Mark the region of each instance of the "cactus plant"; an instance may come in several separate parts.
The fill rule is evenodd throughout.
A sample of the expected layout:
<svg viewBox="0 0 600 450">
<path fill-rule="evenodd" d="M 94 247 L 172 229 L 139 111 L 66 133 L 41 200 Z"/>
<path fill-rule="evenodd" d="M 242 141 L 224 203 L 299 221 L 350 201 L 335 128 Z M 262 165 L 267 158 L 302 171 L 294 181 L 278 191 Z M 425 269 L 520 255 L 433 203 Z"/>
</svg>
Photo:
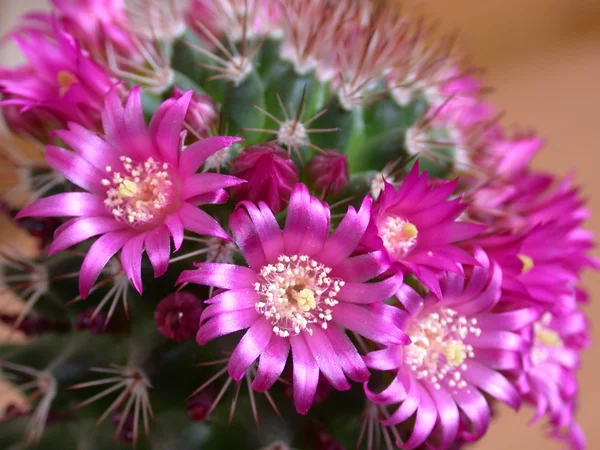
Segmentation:
<svg viewBox="0 0 600 450">
<path fill-rule="evenodd" d="M 583 269 L 600 267 L 589 251 L 595 241 L 582 224 L 588 213 L 571 179 L 557 180 L 528 166 L 543 142 L 538 137 L 507 132 L 451 39 L 438 38 L 432 26 L 393 5 L 354 0 L 52 0 L 53 12 L 24 15 L 11 36 L 29 61 L 22 67 L 0 69 L 1 108 L 10 130 L 42 149 L 45 163 L 27 161 L 17 148 L 6 146 L 7 161 L 18 169 L 19 181 L 4 193 L 8 210 L 21 225 L 32 220 L 47 233 L 38 256 L 30 259 L 8 244 L 1 249 L 3 286 L 23 300 L 23 312 L 0 319 L 29 336 L 25 344 L 2 344 L 0 373 L 28 396 L 26 409 L 9 408 L 0 426 L 2 448 L 73 449 L 219 449 L 456 448 L 479 439 L 487 431 L 495 404 L 532 405 L 550 423 L 550 435 L 578 449 L 586 444 L 575 418 L 578 356 L 588 344 L 587 321 L 581 308 L 587 295 L 579 280 Z M 15 191 L 28 193 L 25 204 L 14 206 Z"/>
</svg>

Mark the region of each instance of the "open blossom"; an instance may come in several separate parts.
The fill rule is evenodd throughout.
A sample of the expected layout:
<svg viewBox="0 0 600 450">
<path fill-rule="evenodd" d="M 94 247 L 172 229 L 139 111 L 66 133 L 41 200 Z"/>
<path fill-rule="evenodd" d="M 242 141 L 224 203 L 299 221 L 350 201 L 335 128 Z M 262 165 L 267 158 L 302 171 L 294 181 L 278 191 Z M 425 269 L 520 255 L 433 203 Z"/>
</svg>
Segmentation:
<svg viewBox="0 0 600 450">
<path fill-rule="evenodd" d="M 0 106 L 16 106 L 25 111 L 43 110 L 64 126 L 67 122 L 71 121 L 95 130 L 100 124 L 100 114 L 104 100 L 104 96 L 115 82 L 104 68 L 91 59 L 87 53 L 81 49 L 78 43 L 54 21 L 49 35 L 36 30 L 24 30 L 11 36 L 28 60 L 26 65 L 13 71 L 7 70 L 0 72 L 0 91 L 4 99 L 0 102 Z"/>
<path fill-rule="evenodd" d="M 229 264 L 197 263 L 198 270 L 184 271 L 178 282 L 190 282 L 225 289 L 206 302 L 210 305 L 203 311 L 197 339 L 200 346 L 218 337 L 238 331 L 248 329 L 231 356 L 228 367 L 230 376 L 239 381 L 258 358 L 258 371 L 252 387 L 258 391 L 267 391 L 282 374 L 290 349 L 292 354 L 294 402 L 299 413 L 305 414 L 313 402 L 321 371 L 335 389 L 344 390 L 351 388 L 346 378 L 356 381 L 365 381 L 369 374 L 358 352 L 344 331 L 349 330 L 368 339 L 387 344 L 407 343 L 406 335 L 397 328 L 381 321 L 365 306 L 388 299 L 403 283 L 400 273 L 382 281 L 365 283 L 386 271 L 389 264 L 383 250 L 353 255 L 368 225 L 371 209 L 371 197 L 365 198 L 359 211 L 351 207 L 334 232 L 330 234 L 330 211 L 327 204 L 310 195 L 305 185 L 297 184 L 293 191 L 287 213 L 285 228 L 281 230 L 271 210 L 262 201 L 257 205 L 247 202 L 241 202 L 231 217 L 230 226 L 236 243 L 249 267 Z"/>
<path fill-rule="evenodd" d="M 51 145 L 47 147 L 46 156 L 48 164 L 74 184 L 87 192 L 69 192 L 40 199 L 22 211 L 18 217 L 36 216 L 41 217 L 66 216 L 74 217 L 58 229 L 48 253 L 56 253 L 92 237 L 100 236 L 88 251 L 81 268 L 79 282 L 82 297 L 86 296 L 109 259 L 120 250 L 123 269 L 137 290 L 142 291 L 141 266 L 142 254 L 145 249 L 157 277 L 167 271 L 170 255 L 170 241 L 172 236 L 175 250 L 179 249 L 182 243 L 184 230 L 225 239 L 230 239 L 217 221 L 196 206 L 211 203 L 223 203 L 228 198 L 224 188 L 244 182 L 234 177 L 211 173 L 196 173 L 208 156 L 241 138 L 215 137 L 202 140 L 182 150 L 182 126 L 192 94 L 191 90 L 178 99 L 167 99 L 156 111 L 149 125 L 145 124 L 141 103 L 140 88 L 135 87 L 123 106 L 115 90 L 109 92 L 103 112 L 104 135 L 98 135 L 75 123 L 70 123 L 68 130 L 57 131 L 56 135 L 73 151 Z"/>
<path fill-rule="evenodd" d="M 399 405 L 395 412 L 381 423 L 387 426 L 394 426 L 405 422 L 416 414 L 412 434 L 404 443 L 396 443 L 403 449 L 414 449 L 427 441 L 433 448 L 449 449 L 458 437 L 469 440 L 476 440 L 484 434 L 490 422 L 490 409 L 483 392 L 515 408 L 520 404 L 519 392 L 501 371 L 518 371 L 522 366 L 522 356 L 528 345 L 518 332 L 537 319 L 537 311 L 527 308 L 493 312 L 501 296 L 502 272 L 497 264 L 489 259 L 481 249 L 475 249 L 475 255 L 480 265 L 474 268 L 467 280 L 451 272 L 441 278 L 441 300 L 431 293 L 423 300 L 406 285 L 396 295 L 406 306 L 406 310 L 386 305 L 375 305 L 375 313 L 379 308 L 380 317 L 388 317 L 406 331 L 411 340 L 410 345 L 395 345 L 369 353 L 365 358 L 369 368 L 394 372 L 396 376 L 387 388 L 377 394 L 365 385 L 366 394 L 371 401 L 386 405 Z"/>
<path fill-rule="evenodd" d="M 396 267 L 414 274 L 421 282 L 439 296 L 441 296 L 437 274 L 443 271 L 449 271 L 459 274 L 463 273 L 462 264 L 477 264 L 472 256 L 457 247 L 455 243 L 471 238 L 484 230 L 484 226 L 457 220 L 458 216 L 467 208 L 468 204 L 462 204 L 460 198 L 448 201 L 455 188 L 456 181 L 432 185 L 427 173 L 419 174 L 419 167 L 417 163 L 397 190 L 390 184 L 384 181 L 384 188 L 374 205 L 369 231 L 363 242 L 366 246 L 376 248 L 382 244 Z"/>
<path fill-rule="evenodd" d="M 549 419 L 552 434 L 555 438 L 567 441 L 569 447 L 577 450 L 586 448 L 583 434 L 574 417 L 578 387 L 576 372 L 579 368 L 581 351 L 589 346 L 588 324 L 583 312 L 575 309 L 557 316 L 548 312 L 544 313 L 541 318 L 523 332 L 530 345 L 529 350 L 525 355 L 525 370 L 518 384 L 523 399 L 536 407 L 535 422 L 545 416 Z"/>
</svg>

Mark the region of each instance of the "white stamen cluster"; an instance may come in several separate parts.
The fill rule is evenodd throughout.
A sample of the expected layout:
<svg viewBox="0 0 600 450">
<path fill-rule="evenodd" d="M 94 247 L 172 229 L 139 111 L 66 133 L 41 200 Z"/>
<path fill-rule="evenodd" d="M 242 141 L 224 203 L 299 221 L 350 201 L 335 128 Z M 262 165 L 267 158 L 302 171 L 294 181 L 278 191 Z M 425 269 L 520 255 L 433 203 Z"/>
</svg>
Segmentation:
<svg viewBox="0 0 600 450">
<path fill-rule="evenodd" d="M 405 256 L 414 248 L 417 243 L 418 234 L 418 230 L 416 226 L 404 219 L 397 216 L 390 215 L 385 217 L 378 225 L 378 234 L 381 239 L 386 250 L 396 258 L 401 258 Z"/>
<path fill-rule="evenodd" d="M 467 370 L 467 360 L 475 356 L 473 347 L 463 342 L 469 335 L 480 336 L 482 330 L 477 327 L 477 320 L 459 316 L 457 312 L 451 309 L 445 308 L 431 314 L 411 325 L 408 334 L 413 342 L 405 349 L 404 360 L 414 373 L 417 379 L 429 381 L 436 389 L 440 389 L 443 382 L 452 392 L 464 388 L 468 385 L 462 378 L 462 372 Z"/>
<path fill-rule="evenodd" d="M 112 178 L 103 179 L 102 184 L 108 188 L 106 194 L 105 204 L 114 217 L 132 226 L 144 225 L 163 215 L 170 206 L 173 198 L 173 185 L 169 175 L 170 166 L 166 163 L 159 163 L 151 157 L 142 163 L 135 163 L 131 158 L 123 156 L 120 159 L 123 165 L 123 173 L 113 170 L 111 166 L 106 166 L 106 171 Z"/>
<path fill-rule="evenodd" d="M 282 122 L 278 131 L 277 138 L 277 142 L 289 148 L 296 148 L 305 144 L 308 140 L 308 134 L 305 126 L 297 120 L 287 120 Z"/>
<path fill-rule="evenodd" d="M 536 366 L 545 363 L 550 357 L 553 350 L 558 348 L 563 347 L 564 343 L 558 332 L 549 328 L 553 316 L 549 313 L 545 313 L 538 322 L 534 323 L 534 344 L 531 350 L 531 362 Z"/>
<path fill-rule="evenodd" d="M 329 277 L 332 269 L 321 264 L 306 255 L 281 255 L 276 264 L 268 264 L 261 268 L 260 275 L 262 281 L 255 284 L 254 288 L 261 296 L 261 300 L 255 304 L 256 311 L 266 317 L 273 326 L 273 332 L 280 337 L 287 337 L 297 335 L 304 330 L 311 335 L 313 325 L 319 326 L 323 329 L 327 329 L 328 324 L 332 319 L 332 308 L 339 303 L 335 298 L 337 294 L 344 285 L 344 280 Z"/>
</svg>

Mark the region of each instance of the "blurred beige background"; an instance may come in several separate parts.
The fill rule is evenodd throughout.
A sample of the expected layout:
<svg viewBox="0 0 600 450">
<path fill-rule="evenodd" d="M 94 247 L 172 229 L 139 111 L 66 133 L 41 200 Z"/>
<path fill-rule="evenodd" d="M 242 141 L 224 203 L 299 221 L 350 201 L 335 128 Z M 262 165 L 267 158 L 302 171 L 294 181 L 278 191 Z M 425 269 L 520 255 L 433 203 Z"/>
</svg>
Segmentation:
<svg viewBox="0 0 600 450">
<path fill-rule="evenodd" d="M 485 69 L 485 85 L 495 88 L 490 98 L 506 112 L 504 123 L 536 130 L 548 139 L 547 149 L 535 161 L 535 167 L 565 174 L 576 168 L 578 181 L 590 201 L 590 207 L 595 213 L 588 226 L 600 231 L 600 112 L 600 0 L 409 0 L 418 8 L 437 17 L 443 29 L 460 32 L 460 43 L 471 55 L 470 62 Z M 507 449 L 558 449 L 563 447 L 542 437 L 542 424 L 529 428 L 527 422 L 532 416 L 532 410 L 523 410 L 518 416 L 502 408 L 500 418 L 477 448 L 494 450 Z M 600 390 L 597 383 L 600 372 L 600 352 L 594 348 L 585 354 L 580 378 L 582 392 L 579 419 L 587 435 L 590 450 L 600 449 L 600 429 L 597 425 L 597 408 L 600 403 Z M 0 30 L 6 30 L 19 12 L 46 4 L 43 0 L 0 0 Z M 594 299 L 587 311 L 596 324 L 600 323 L 600 276 L 588 273 L 584 280 Z M 0 63 L 14 60 L 10 49 L 0 49 Z M 598 333 L 594 333 L 595 340 L 599 339 Z"/>
</svg>

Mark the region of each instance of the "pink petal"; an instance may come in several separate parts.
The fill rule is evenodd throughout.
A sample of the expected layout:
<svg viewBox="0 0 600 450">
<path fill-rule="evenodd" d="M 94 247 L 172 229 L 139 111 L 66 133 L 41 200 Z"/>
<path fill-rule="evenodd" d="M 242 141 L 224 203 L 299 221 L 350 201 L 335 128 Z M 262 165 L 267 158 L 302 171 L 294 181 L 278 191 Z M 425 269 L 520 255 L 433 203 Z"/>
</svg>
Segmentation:
<svg viewBox="0 0 600 450">
<path fill-rule="evenodd" d="M 170 237 L 169 232 L 166 226 L 161 226 L 158 228 L 149 232 L 148 232 L 145 243 L 146 251 L 154 270 L 154 274 L 155 278 L 163 275 L 168 268 L 171 253 L 170 250 Z"/>
<path fill-rule="evenodd" d="M 338 357 L 338 361 L 347 377 L 356 382 L 364 382 L 369 378 L 370 374 L 361 356 L 348 336 L 335 325 L 331 323 L 325 332 Z"/>
<path fill-rule="evenodd" d="M 462 389 L 452 394 L 461 411 L 465 414 L 473 428 L 472 432 L 464 429 L 461 434 L 463 437 L 471 441 L 478 440 L 486 431 L 489 425 L 490 419 L 490 410 L 484 396 L 477 389 Z"/>
<path fill-rule="evenodd" d="M 326 241 L 321 252 L 321 261 L 330 267 L 334 267 L 349 256 L 357 247 L 369 223 L 371 213 L 372 201 L 369 195 L 364 198 L 364 199 L 358 212 L 350 206 L 345 216 L 336 229 Z"/>
<path fill-rule="evenodd" d="M 169 231 L 173 239 L 174 247 L 175 251 L 179 250 L 183 242 L 184 236 L 184 230 L 182 221 L 178 214 L 170 214 L 165 220 L 165 224 Z"/>
<path fill-rule="evenodd" d="M 52 145 L 48 145 L 46 151 L 46 159 L 50 167 L 61 173 L 70 181 L 76 185 L 88 191 L 96 193 L 104 193 L 106 189 L 102 185 L 103 173 L 75 153 Z"/>
<path fill-rule="evenodd" d="M 178 165 L 180 152 L 180 134 L 182 130 L 183 122 L 187 113 L 190 101 L 194 91 L 189 91 L 184 94 L 166 110 L 153 136 L 163 160 L 175 167 Z"/>
<path fill-rule="evenodd" d="M 435 406 L 438 412 L 440 428 L 441 428 L 441 438 L 439 446 L 441 448 L 449 448 L 456 439 L 459 427 L 460 420 L 459 411 L 455 401 L 449 393 L 444 389 L 437 389 L 429 383 L 424 383 L 431 397 L 435 403 Z"/>
<path fill-rule="evenodd" d="M 62 227 L 59 233 L 55 233 L 55 238 L 48 250 L 48 255 L 52 255 L 76 244 L 82 242 L 91 237 L 117 230 L 126 228 L 125 225 L 117 221 L 112 217 L 86 217 L 73 219 L 65 224 L 67 226 Z"/>
<path fill-rule="evenodd" d="M 288 340 L 277 336 L 273 336 L 264 352 L 260 356 L 257 374 L 252 384 L 252 389 L 258 392 L 265 392 L 276 382 L 283 372 L 287 360 L 290 347 Z"/>
<path fill-rule="evenodd" d="M 346 379 L 345 375 L 338 361 L 338 356 L 335 351 L 327 336 L 322 329 L 315 326 L 312 329 L 312 335 L 305 334 L 305 340 L 319 368 L 323 374 L 335 389 L 342 391 L 350 389 L 350 385 Z"/>
<path fill-rule="evenodd" d="M 107 166 L 117 167 L 119 163 L 119 155 L 116 154 L 115 149 L 100 137 L 94 133 L 76 123 L 69 123 L 69 130 L 59 130 L 54 133 L 80 156 L 99 170 L 104 173 Z"/>
<path fill-rule="evenodd" d="M 236 209 L 230 218 L 230 226 L 234 239 L 246 262 L 249 266 L 258 271 L 264 266 L 266 261 L 264 252 L 260 240 L 260 238 L 256 231 L 256 228 L 244 210 Z"/>
<path fill-rule="evenodd" d="M 208 157 L 220 150 L 237 142 L 243 141 L 243 139 L 239 137 L 224 137 L 219 136 L 215 137 L 210 137 L 197 142 L 189 146 L 181 153 L 179 166 L 182 177 L 194 174 L 202 165 Z"/>
<path fill-rule="evenodd" d="M 42 198 L 36 201 L 19 212 L 16 217 L 18 219 L 25 217 L 50 217 L 73 216 L 106 216 L 110 214 L 107 209 L 104 203 L 104 198 L 94 194 L 81 192 L 69 192 Z"/>
<path fill-rule="evenodd" d="M 86 298 L 90 290 L 95 283 L 98 277 L 112 256 L 116 254 L 128 241 L 136 236 L 136 232 L 129 230 L 111 232 L 103 235 L 90 247 L 84 259 L 80 270 L 79 287 L 80 293 L 82 298 Z"/>
<path fill-rule="evenodd" d="M 130 239 L 123 247 L 121 251 L 121 263 L 124 271 L 128 278 L 140 295 L 142 294 L 143 288 L 141 272 L 141 262 L 144 245 L 144 241 L 146 237 L 146 233 L 143 233 Z"/>
<path fill-rule="evenodd" d="M 289 337 L 292 352 L 293 368 L 293 396 L 296 409 L 299 414 L 306 414 L 312 405 L 316 391 L 319 377 L 319 368 L 309 348 L 304 339 L 303 334 Z"/>
<path fill-rule="evenodd" d="M 417 410 L 416 418 L 412 434 L 407 442 L 401 445 L 404 449 L 411 450 L 420 446 L 430 435 L 437 421 L 438 413 L 434 402 L 428 392 L 420 385 L 420 395 L 419 406 Z"/>
<path fill-rule="evenodd" d="M 270 340 L 274 335 L 272 326 L 265 318 L 259 318 L 248 330 L 235 348 L 229 360 L 228 365 L 229 375 L 236 381 L 240 381 L 244 376 L 247 370 L 250 366 L 262 353 L 268 345 Z"/>
<path fill-rule="evenodd" d="M 364 383 L 364 389 L 366 397 L 372 402 L 380 404 L 394 404 L 402 402 L 407 398 L 408 394 L 404 384 L 400 377 L 396 376 L 388 386 L 382 392 L 374 392 L 370 390 L 367 383 Z"/>
<path fill-rule="evenodd" d="M 468 369 L 463 374 L 463 378 L 469 383 L 480 388 L 499 400 L 517 410 L 520 405 L 521 399 L 515 387 L 503 376 L 499 373 L 471 359 L 468 363 Z"/>
<path fill-rule="evenodd" d="M 129 144 L 127 148 L 140 158 L 144 159 L 150 156 L 158 157 L 150 138 L 150 134 L 147 129 L 142 108 L 141 95 L 141 90 L 139 86 L 135 86 L 131 91 L 128 97 L 123 113 L 126 137 Z"/>
<path fill-rule="evenodd" d="M 239 231 L 239 234 L 255 232 L 261 245 L 265 257 L 267 261 L 275 261 L 283 252 L 283 234 L 273 214 L 266 204 L 262 202 L 257 206 L 252 203 L 244 201 L 239 203 L 236 207 L 236 212 L 245 210 L 251 222 L 240 222 L 239 229 L 231 224 L 231 228 L 234 234 Z"/>
<path fill-rule="evenodd" d="M 231 264 L 211 263 L 196 263 L 197 269 L 183 271 L 177 281 L 177 284 L 188 282 L 207 286 L 211 286 L 226 289 L 251 288 L 258 280 L 256 272 L 248 268 Z"/>
<path fill-rule="evenodd" d="M 403 283 L 403 274 L 400 272 L 383 281 L 370 283 L 362 283 L 346 282 L 337 295 L 336 298 L 341 301 L 357 304 L 367 304 L 379 302 L 386 300 L 394 295 Z"/>
<path fill-rule="evenodd" d="M 405 421 L 412 416 L 419 406 L 421 390 L 419 383 L 412 374 L 404 375 L 403 373 L 402 378 L 407 378 L 402 380 L 404 385 L 408 384 L 408 389 L 406 397 L 398 409 L 387 419 L 381 421 L 381 423 L 387 426 L 399 424 Z"/>
<path fill-rule="evenodd" d="M 246 181 L 233 176 L 214 173 L 200 173 L 187 177 L 183 182 L 181 196 L 184 200 L 221 189 L 238 185 L 246 182 Z"/>
<path fill-rule="evenodd" d="M 294 188 L 289 202 L 285 224 L 283 232 L 284 236 L 285 253 L 289 255 L 298 254 L 304 238 L 308 230 L 311 221 L 310 210 L 311 197 L 307 187 L 299 182 Z"/>
<path fill-rule="evenodd" d="M 403 361 L 403 356 L 402 347 L 396 346 L 386 348 L 370 352 L 366 355 L 363 358 L 367 366 L 373 369 L 382 371 L 393 370 L 399 368 Z"/>
<path fill-rule="evenodd" d="M 201 235 L 216 237 L 227 241 L 231 241 L 231 239 L 216 220 L 208 214 L 200 209 L 193 206 L 187 203 L 184 203 L 179 212 L 179 217 L 180 217 L 184 228 Z"/>
<path fill-rule="evenodd" d="M 410 340 L 407 335 L 392 324 L 380 320 L 379 316 L 365 308 L 357 305 L 345 302 L 341 302 L 333 308 L 333 321 L 344 329 L 353 331 L 366 338 L 385 345 L 402 344 L 408 344 Z"/>
<path fill-rule="evenodd" d="M 244 288 L 240 289 L 227 290 L 205 301 L 209 306 L 202 311 L 201 317 L 201 321 L 206 321 L 212 316 L 228 312 L 251 308 L 255 308 L 255 304 L 261 299 L 260 295 L 252 288 Z"/>
<path fill-rule="evenodd" d="M 215 316 L 206 322 L 201 324 L 196 337 L 197 342 L 201 346 L 214 339 L 240 330 L 248 328 L 254 324 L 258 320 L 263 320 L 254 309 L 244 309 L 225 313 Z"/>
<path fill-rule="evenodd" d="M 347 280 L 360 283 L 370 280 L 383 273 L 390 265 L 389 258 L 386 250 L 382 249 L 376 251 L 348 258 L 334 268 L 332 275 Z"/>
</svg>

